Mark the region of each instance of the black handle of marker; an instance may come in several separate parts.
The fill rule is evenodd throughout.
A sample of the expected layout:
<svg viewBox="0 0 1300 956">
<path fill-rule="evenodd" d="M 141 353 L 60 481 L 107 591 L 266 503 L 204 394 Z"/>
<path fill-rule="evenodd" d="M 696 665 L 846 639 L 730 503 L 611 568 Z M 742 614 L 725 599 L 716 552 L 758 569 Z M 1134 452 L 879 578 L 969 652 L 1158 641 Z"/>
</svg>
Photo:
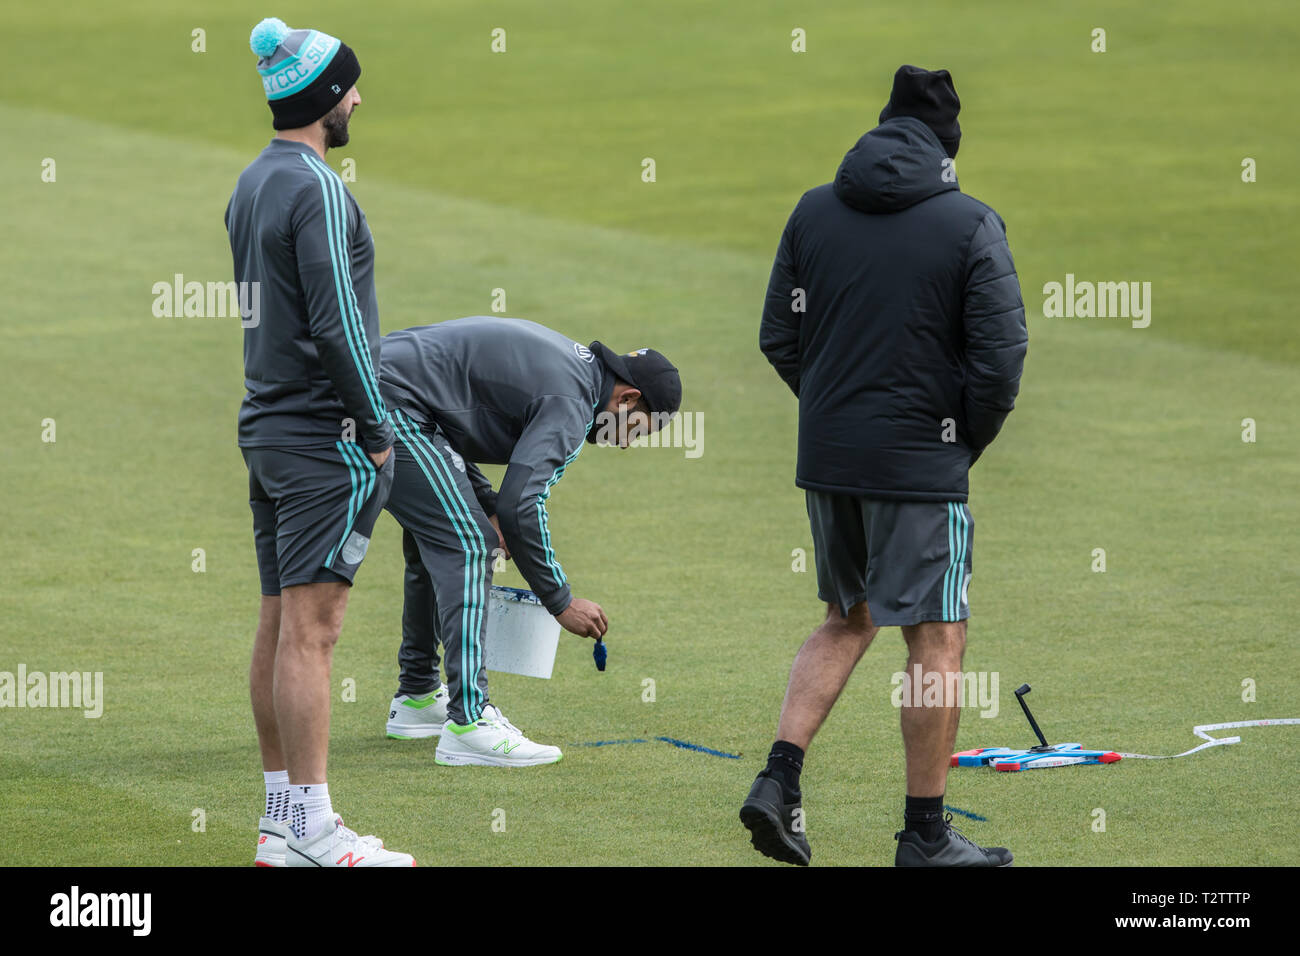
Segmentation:
<svg viewBox="0 0 1300 956">
<path fill-rule="evenodd" d="M 1030 692 L 1031 688 L 1028 684 L 1023 684 L 1015 691 L 1015 695 L 1027 719 L 1039 741 L 1042 747 L 1046 748 L 1049 746 L 1038 725 L 1029 710 L 1024 700 L 1024 695 Z"/>
</svg>

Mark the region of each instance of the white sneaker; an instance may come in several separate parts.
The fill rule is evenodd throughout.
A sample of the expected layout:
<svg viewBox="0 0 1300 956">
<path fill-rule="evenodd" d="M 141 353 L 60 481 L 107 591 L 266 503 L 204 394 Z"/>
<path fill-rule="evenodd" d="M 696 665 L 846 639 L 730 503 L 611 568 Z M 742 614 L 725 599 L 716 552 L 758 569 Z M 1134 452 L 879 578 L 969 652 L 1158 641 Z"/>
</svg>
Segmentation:
<svg viewBox="0 0 1300 956">
<path fill-rule="evenodd" d="M 254 865 L 261 867 L 286 867 L 286 840 L 293 835 L 287 824 L 278 823 L 265 816 L 259 820 L 259 835 Z"/>
<path fill-rule="evenodd" d="M 416 865 L 412 855 L 385 850 L 379 838 L 372 835 L 360 836 L 344 825 L 341 817 L 336 815 L 333 826 L 326 826 L 315 836 L 306 840 L 300 840 L 290 835 L 286 841 L 287 867 L 412 867 Z"/>
<path fill-rule="evenodd" d="M 530 766 L 554 763 L 562 759 L 562 752 L 558 747 L 537 744 L 526 738 L 522 732 L 507 720 L 495 705 L 487 704 L 478 721 L 463 727 L 448 721 L 443 730 L 435 755 L 435 763 L 445 766 L 470 765 L 509 766 Z"/>
<path fill-rule="evenodd" d="M 417 700 L 403 693 L 395 696 L 390 706 L 386 732 L 388 738 L 405 740 L 437 737 L 448 719 L 447 708 L 450 696 L 445 685 L 441 685 L 432 695 Z"/>
</svg>

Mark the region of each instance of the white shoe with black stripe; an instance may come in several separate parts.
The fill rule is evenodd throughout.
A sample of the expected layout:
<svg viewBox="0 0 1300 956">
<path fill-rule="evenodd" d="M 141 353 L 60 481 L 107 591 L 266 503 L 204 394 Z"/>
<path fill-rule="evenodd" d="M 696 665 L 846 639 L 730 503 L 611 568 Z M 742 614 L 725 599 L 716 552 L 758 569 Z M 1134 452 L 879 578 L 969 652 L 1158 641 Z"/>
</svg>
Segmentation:
<svg viewBox="0 0 1300 956">
<path fill-rule="evenodd" d="M 360 836 L 344 825 L 341 817 L 336 816 L 333 825 L 328 825 L 310 839 L 300 840 L 291 835 L 286 842 L 287 866 L 294 867 L 411 867 L 416 865 L 412 855 L 386 850 L 379 838 L 372 835 Z"/>
</svg>

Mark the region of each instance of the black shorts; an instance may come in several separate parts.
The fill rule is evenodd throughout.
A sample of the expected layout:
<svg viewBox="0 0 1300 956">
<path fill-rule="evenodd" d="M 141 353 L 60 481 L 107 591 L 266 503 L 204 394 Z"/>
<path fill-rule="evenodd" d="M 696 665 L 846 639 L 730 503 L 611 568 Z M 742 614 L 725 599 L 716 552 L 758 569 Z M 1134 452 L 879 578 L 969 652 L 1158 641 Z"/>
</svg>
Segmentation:
<svg viewBox="0 0 1300 956">
<path fill-rule="evenodd" d="M 856 604 L 866 600 L 874 626 L 898 626 L 932 622 L 955 622 L 969 618 L 967 592 L 972 574 L 973 519 L 965 502 L 924 502 L 878 499 L 806 490 L 806 502 L 814 542 L 819 598 L 839 607 L 844 616 Z"/>
<path fill-rule="evenodd" d="M 358 444 L 339 441 L 332 447 L 258 447 L 241 449 L 249 472 L 249 495 L 261 588 L 263 595 L 278 595 L 282 588 L 315 582 L 345 580 L 350 584 L 365 555 L 375 522 L 388 497 L 394 471 L 394 457 L 391 453 L 382 468 L 378 468 Z"/>
</svg>

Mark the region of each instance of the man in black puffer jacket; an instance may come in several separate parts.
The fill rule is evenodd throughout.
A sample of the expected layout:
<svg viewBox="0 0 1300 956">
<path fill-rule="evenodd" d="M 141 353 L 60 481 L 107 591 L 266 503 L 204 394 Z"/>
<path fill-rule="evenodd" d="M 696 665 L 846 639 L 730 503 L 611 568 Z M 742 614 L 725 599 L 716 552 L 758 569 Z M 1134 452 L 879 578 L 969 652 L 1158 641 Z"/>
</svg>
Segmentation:
<svg viewBox="0 0 1300 956">
<path fill-rule="evenodd" d="M 901 626 L 909 652 L 900 710 L 907 765 L 905 829 L 897 834 L 896 865 L 1008 865 L 1012 855 L 1003 848 L 979 848 L 954 831 L 942 814 L 946 777 L 960 715 L 956 692 L 965 640 L 973 522 L 967 505 L 968 469 L 994 439 L 1014 404 L 1028 339 L 1021 295 L 1002 220 L 991 208 L 959 191 L 953 164 L 960 140 L 959 101 L 948 72 L 902 66 L 878 126 L 862 136 L 840 165 L 834 181 L 805 192 L 784 229 L 771 276 L 760 331 L 761 349 L 799 400 L 797 485 L 805 490 L 815 549 L 819 597 L 828 604 L 826 621 L 805 641 L 793 664 L 776 742 L 740 814 L 757 849 L 777 859 L 806 865 L 811 853 L 803 831 L 799 776 L 805 751 L 880 626 Z M 939 702 L 923 688 L 943 686 Z"/>
</svg>

